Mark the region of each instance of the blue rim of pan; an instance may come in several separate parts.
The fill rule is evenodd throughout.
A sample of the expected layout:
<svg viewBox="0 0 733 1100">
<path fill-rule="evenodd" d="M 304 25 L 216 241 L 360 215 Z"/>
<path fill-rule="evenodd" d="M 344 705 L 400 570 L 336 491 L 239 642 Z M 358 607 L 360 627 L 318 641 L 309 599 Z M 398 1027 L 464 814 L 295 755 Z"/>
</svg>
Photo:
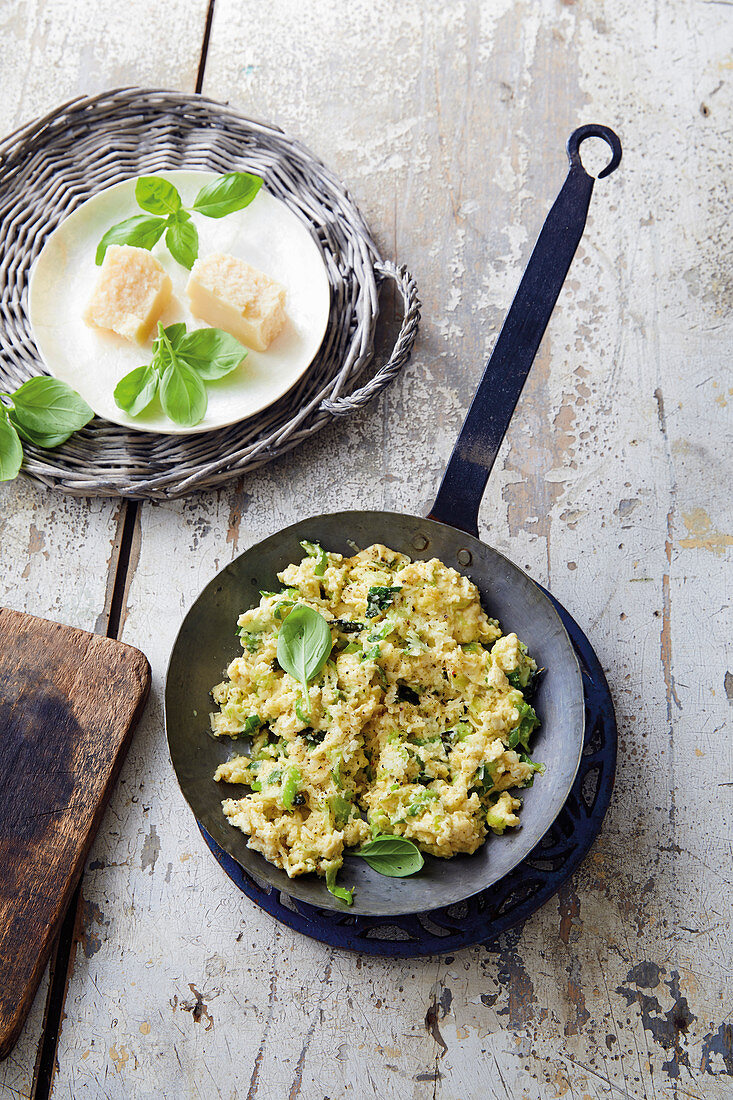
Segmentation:
<svg viewBox="0 0 733 1100">
<path fill-rule="evenodd" d="M 225 873 L 250 899 L 288 927 L 333 947 L 374 955 L 403 958 L 450 953 L 475 944 L 492 942 L 502 933 L 524 922 L 553 896 L 580 865 L 599 834 L 610 801 L 614 782 L 617 750 L 617 731 L 613 703 L 606 677 L 588 638 L 561 604 L 547 593 L 557 610 L 579 657 L 585 697 L 586 733 L 580 766 L 568 800 L 548 832 L 530 854 L 502 880 L 465 901 L 423 914 L 395 917 L 365 917 L 321 909 L 290 898 L 274 888 L 262 887 L 198 825 L 205 841 Z"/>
</svg>

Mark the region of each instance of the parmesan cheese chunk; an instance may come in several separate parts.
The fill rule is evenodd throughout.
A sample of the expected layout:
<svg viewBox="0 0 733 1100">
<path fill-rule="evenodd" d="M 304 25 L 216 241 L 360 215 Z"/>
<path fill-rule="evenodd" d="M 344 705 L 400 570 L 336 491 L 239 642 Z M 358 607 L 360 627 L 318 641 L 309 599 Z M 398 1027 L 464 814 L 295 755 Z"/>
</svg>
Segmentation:
<svg viewBox="0 0 733 1100">
<path fill-rule="evenodd" d="M 257 351 L 265 351 L 282 330 L 286 319 L 284 306 L 285 288 L 244 261 L 228 254 L 215 253 L 195 262 L 187 286 L 192 313 L 212 326 L 223 329 L 247 346 Z"/>
<path fill-rule="evenodd" d="M 125 245 L 111 245 L 107 249 L 98 280 L 84 314 L 84 320 L 88 325 L 110 330 L 131 341 L 144 342 L 170 300 L 172 288 L 171 280 L 159 262 L 146 249 Z"/>
</svg>

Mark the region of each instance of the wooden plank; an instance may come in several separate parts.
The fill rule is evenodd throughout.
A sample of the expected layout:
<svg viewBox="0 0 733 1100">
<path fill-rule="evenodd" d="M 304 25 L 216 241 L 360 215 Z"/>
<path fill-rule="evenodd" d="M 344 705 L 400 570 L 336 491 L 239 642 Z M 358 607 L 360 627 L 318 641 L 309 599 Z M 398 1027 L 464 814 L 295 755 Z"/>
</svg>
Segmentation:
<svg viewBox="0 0 733 1100">
<path fill-rule="evenodd" d="M 4 977 L 0 997 L 0 1059 L 6 1057 L 17 1040 L 126 751 L 150 690 L 150 669 L 142 652 L 116 641 L 0 607 L 0 771 L 7 779 L 0 796 L 0 853 L 4 870 L 0 895 L 0 960 Z"/>
<path fill-rule="evenodd" d="M 717 245 L 726 224 L 720 165 L 729 163 L 729 14 L 723 5 L 596 6 L 546 3 L 348 5 L 275 0 L 264 23 L 255 4 L 217 0 L 205 91 L 299 135 L 345 179 L 389 255 L 409 264 L 420 282 L 424 318 L 418 349 L 407 374 L 377 404 L 228 490 L 142 511 L 140 557 L 128 594 L 124 638 L 145 648 L 154 667 L 154 698 L 90 863 L 86 921 L 67 1001 L 56 1095 L 129 1096 L 341 1097 L 602 1097 L 723 1099 L 730 1091 L 726 922 L 730 917 L 729 820 L 722 815 L 725 699 L 723 653 L 728 635 L 720 598 L 730 530 L 719 457 L 731 401 L 722 384 L 729 324 Z M 215 571 L 256 539 L 308 513 L 357 505 L 426 511 L 484 360 L 542 219 L 564 176 L 562 146 L 570 128 L 591 118 L 617 125 L 626 149 L 622 170 L 597 189 L 588 230 L 481 509 L 484 536 L 557 592 L 588 630 L 608 671 L 618 706 L 622 748 L 616 796 L 603 837 L 573 882 L 527 924 L 494 944 L 431 960 L 395 962 L 336 953 L 278 926 L 233 889 L 207 853 L 175 785 L 164 745 L 160 700 L 167 653 L 186 607 Z"/>
<path fill-rule="evenodd" d="M 50 5 L 41 0 L 28 0 L 9 13 L 4 25 L 6 47 L 13 62 L 6 70 L 2 111 L 3 132 L 9 132 L 34 117 L 48 112 L 72 97 L 130 85 L 160 88 L 191 88 L 195 85 L 208 0 L 198 0 L 187 4 L 179 0 L 171 0 L 155 11 L 141 0 L 131 0 L 123 6 L 107 0 L 83 9 L 64 0 Z M 175 49 L 165 49 L 165 43 L 175 43 Z"/>
</svg>

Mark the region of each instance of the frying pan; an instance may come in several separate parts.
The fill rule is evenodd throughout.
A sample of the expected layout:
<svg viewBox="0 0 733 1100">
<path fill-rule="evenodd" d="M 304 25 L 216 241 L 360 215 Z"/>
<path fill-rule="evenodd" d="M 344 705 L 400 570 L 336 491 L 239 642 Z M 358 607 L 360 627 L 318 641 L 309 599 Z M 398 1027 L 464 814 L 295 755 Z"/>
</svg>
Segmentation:
<svg viewBox="0 0 733 1100">
<path fill-rule="evenodd" d="M 621 145 L 615 133 L 605 126 L 590 123 L 574 131 L 566 144 L 571 169 L 545 222 L 471 406 L 449 462 L 432 511 L 427 518 L 382 511 L 347 511 L 308 518 L 256 544 L 223 569 L 204 589 L 184 619 L 171 653 L 165 689 L 165 716 L 170 755 L 182 791 L 201 827 L 259 883 L 318 907 L 361 915 L 384 916 L 424 912 L 466 899 L 496 883 L 534 849 L 555 820 L 570 792 L 582 753 L 584 734 L 584 697 L 579 664 L 552 597 L 506 557 L 478 539 L 477 515 L 486 482 L 585 226 L 594 180 L 580 163 L 579 144 L 592 135 L 606 140 L 612 157 L 598 178 L 608 177 L 621 161 Z M 327 550 L 348 555 L 373 543 L 382 543 L 417 560 L 435 557 L 469 577 L 478 588 L 487 614 L 498 619 L 505 632 L 515 631 L 545 672 L 533 702 L 543 724 L 533 739 L 533 757 L 546 763 L 546 773 L 522 794 L 521 827 L 490 838 L 476 853 L 445 860 L 427 857 L 420 873 L 405 880 L 380 876 L 362 860 L 347 855 L 338 881 L 346 886 L 355 886 L 353 907 L 348 909 L 327 891 L 324 880 L 311 874 L 291 879 L 247 846 L 247 837 L 227 822 L 220 807 L 223 798 L 242 796 L 241 786 L 213 782 L 214 770 L 237 749 L 237 742 L 207 734 L 211 689 L 240 650 L 234 632 L 239 613 L 258 604 L 260 591 L 278 588 L 277 572 L 302 558 L 301 539 L 320 543 Z"/>
</svg>

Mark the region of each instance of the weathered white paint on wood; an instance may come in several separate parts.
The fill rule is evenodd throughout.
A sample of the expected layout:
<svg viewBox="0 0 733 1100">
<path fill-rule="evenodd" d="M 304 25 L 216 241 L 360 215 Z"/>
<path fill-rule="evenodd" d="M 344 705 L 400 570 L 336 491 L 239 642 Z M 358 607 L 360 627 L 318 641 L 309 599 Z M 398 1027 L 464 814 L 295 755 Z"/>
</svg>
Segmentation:
<svg viewBox="0 0 733 1100">
<path fill-rule="evenodd" d="M 24 0 L 5 6 L 3 24 L 5 56 L 2 112 L 3 134 L 77 96 L 123 86 L 194 89 L 208 0 L 168 0 L 156 6 L 139 0 L 117 3 L 112 0 L 80 0 L 74 4 L 63 0 Z"/>
<path fill-rule="evenodd" d="M 0 103 L 0 132 L 5 134 L 77 95 L 130 83 L 193 87 L 197 71 L 207 2 L 169 4 L 157 11 L 138 0 L 121 5 L 108 0 L 70 4 L 29 1 L 6 7 L 3 18 L 3 94 Z M 53 494 L 19 477 L 15 483 L 0 485 L 0 604 L 91 630 L 105 631 L 118 548 L 120 508 L 115 501 L 84 501 Z M 20 1040 L 7 1060 L 0 1064 L 0 1096 L 30 1097 L 48 985 L 46 972 Z M 161 49 L 161 42 L 177 42 L 175 49 Z"/>
<path fill-rule="evenodd" d="M 725 375 L 731 291 L 724 256 L 731 95 L 730 12 L 721 4 L 544 3 L 298 3 L 278 0 L 268 5 L 217 0 L 204 91 L 300 136 L 342 176 L 365 212 L 386 254 L 411 265 L 425 306 L 419 345 L 405 376 L 375 405 L 227 491 L 143 508 L 123 636 L 146 651 L 156 672 L 153 697 L 92 854 L 85 881 L 85 923 L 68 995 L 54 1095 L 126 1097 L 438 1097 L 443 1099 L 584 1097 L 724 1099 L 732 1088 L 723 1053 L 730 1008 L 730 743 L 725 738 L 725 577 L 733 539 L 723 450 L 731 402 Z M 393 962 L 338 953 L 280 927 L 233 888 L 208 854 L 176 786 L 163 741 L 161 691 L 167 654 L 187 606 L 213 573 L 247 545 L 305 514 L 355 505 L 426 511 L 471 394 L 543 217 L 564 177 L 563 142 L 574 125 L 593 118 L 618 127 L 626 150 L 622 169 L 597 185 L 589 226 L 481 509 L 483 535 L 555 591 L 588 631 L 607 670 L 618 708 L 621 750 L 615 799 L 602 838 L 574 880 L 521 930 L 451 958 Z"/>
</svg>

